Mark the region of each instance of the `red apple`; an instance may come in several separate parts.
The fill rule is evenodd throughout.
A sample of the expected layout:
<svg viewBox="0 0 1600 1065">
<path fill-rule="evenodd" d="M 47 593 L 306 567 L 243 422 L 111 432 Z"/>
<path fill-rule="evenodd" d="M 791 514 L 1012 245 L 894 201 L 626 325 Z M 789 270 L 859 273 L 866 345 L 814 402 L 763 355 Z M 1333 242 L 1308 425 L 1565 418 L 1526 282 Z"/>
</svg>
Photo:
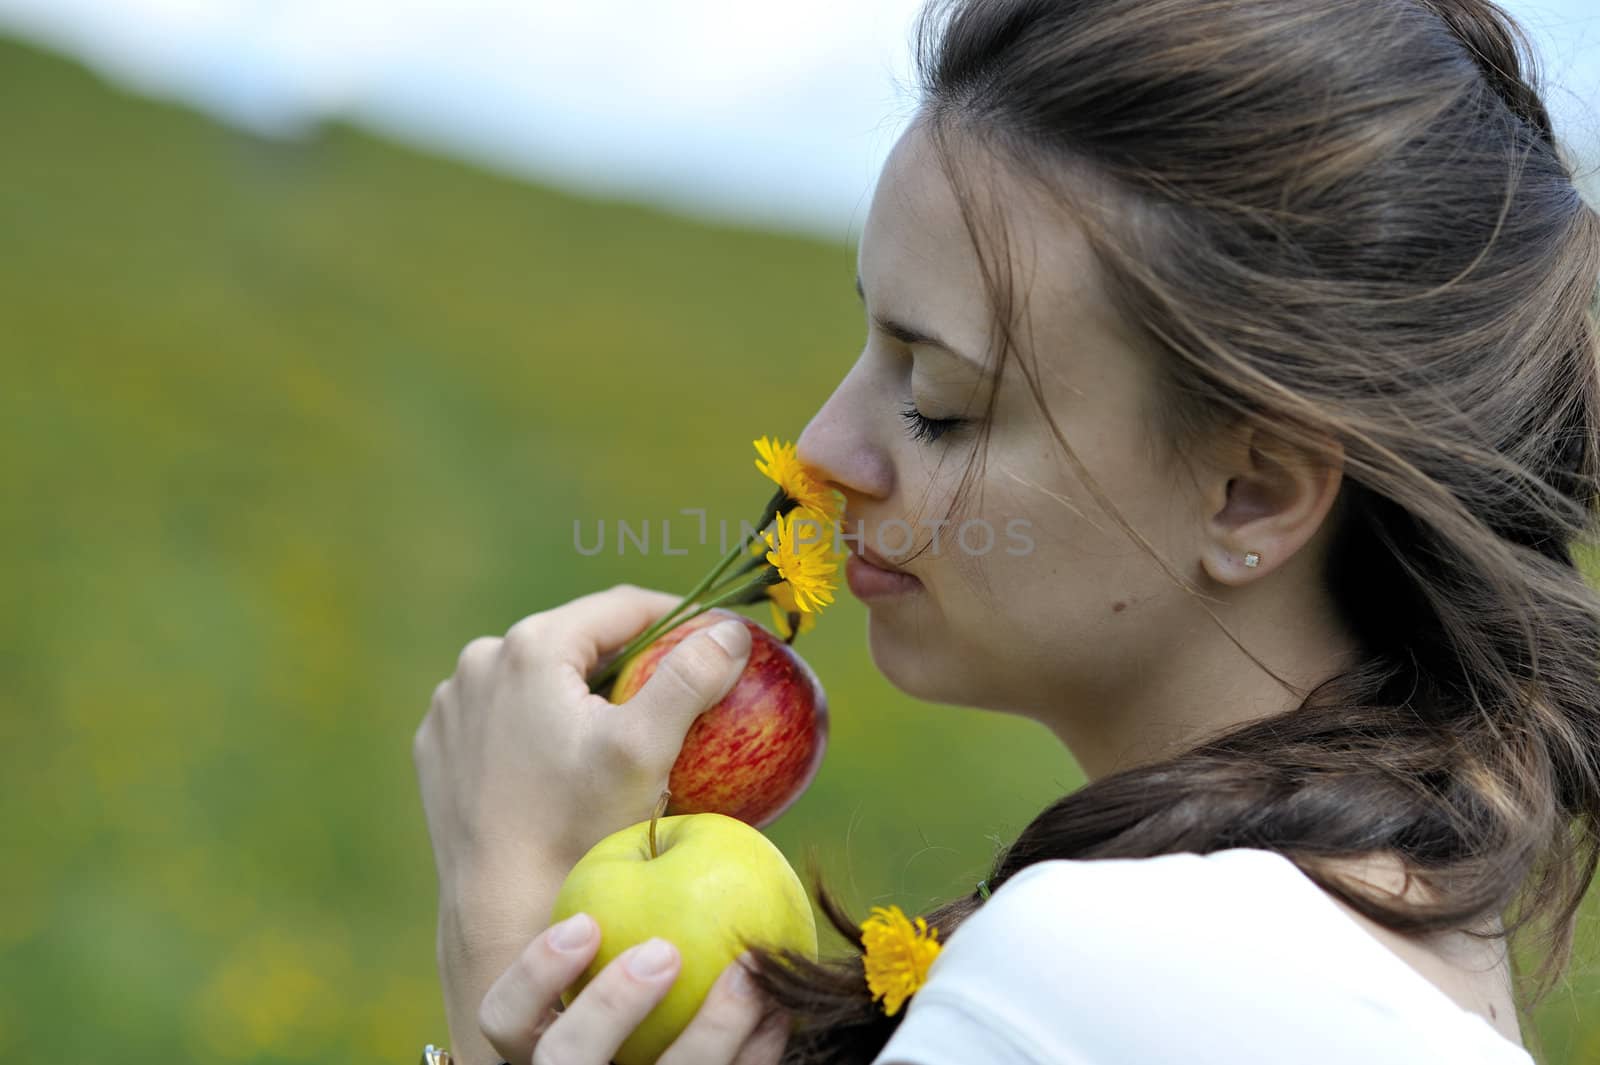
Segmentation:
<svg viewBox="0 0 1600 1065">
<path fill-rule="evenodd" d="M 726 619 L 738 619 L 750 630 L 752 646 L 746 667 L 727 695 L 693 721 L 669 777 L 670 803 L 667 814 L 722 813 L 760 829 L 775 820 L 803 793 L 819 769 L 828 737 L 828 711 L 825 693 L 810 666 L 786 644 L 759 623 L 728 609 L 715 608 L 675 627 L 634 656 L 621 668 L 607 698 L 616 705 L 626 701 L 644 685 L 664 656 L 687 636 Z"/>
</svg>

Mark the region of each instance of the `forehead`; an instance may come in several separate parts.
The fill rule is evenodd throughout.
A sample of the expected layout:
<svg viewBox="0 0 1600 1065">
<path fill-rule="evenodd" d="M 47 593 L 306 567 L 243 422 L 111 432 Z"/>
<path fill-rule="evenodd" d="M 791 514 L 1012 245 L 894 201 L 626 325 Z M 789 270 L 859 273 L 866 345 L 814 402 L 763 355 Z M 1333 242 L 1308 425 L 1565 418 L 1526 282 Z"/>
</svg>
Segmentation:
<svg viewBox="0 0 1600 1065">
<path fill-rule="evenodd" d="M 986 350 L 987 306 L 978 259 L 962 222 L 959 203 L 921 126 L 915 124 L 894 144 L 880 174 L 860 240 L 857 268 L 871 312 L 933 331 L 975 358 Z"/>
<path fill-rule="evenodd" d="M 927 328 L 978 358 L 990 347 L 990 312 L 981 264 L 961 204 L 923 124 L 914 123 L 890 151 L 875 190 L 858 248 L 858 268 L 872 312 Z M 1100 273 L 1082 231 L 1064 208 L 985 153 L 965 149 L 958 137 L 952 145 L 963 183 L 972 199 L 970 220 L 991 256 L 1008 246 L 1016 312 L 1026 314 L 1027 325 L 1015 337 L 1023 345 L 1031 333 L 1041 357 L 1050 355 L 1049 338 L 1075 338 L 1074 345 L 1120 344 L 1123 338 L 1100 283 Z M 1005 240 L 997 243 L 992 228 L 997 220 L 1005 224 Z"/>
</svg>

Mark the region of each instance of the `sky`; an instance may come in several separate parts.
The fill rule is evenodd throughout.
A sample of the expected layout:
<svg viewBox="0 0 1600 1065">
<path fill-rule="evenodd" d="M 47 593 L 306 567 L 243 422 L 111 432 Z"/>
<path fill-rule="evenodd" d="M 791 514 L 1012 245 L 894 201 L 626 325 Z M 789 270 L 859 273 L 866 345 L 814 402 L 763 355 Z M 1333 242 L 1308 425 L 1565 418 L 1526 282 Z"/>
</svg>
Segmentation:
<svg viewBox="0 0 1600 1065">
<path fill-rule="evenodd" d="M 324 118 L 341 117 L 407 142 L 578 191 L 661 203 L 685 213 L 848 240 L 859 231 L 882 160 L 911 116 L 910 31 L 920 0 L 815 0 L 791 5 L 727 0 L 142 0 L 0 0 L 0 33 L 23 37 L 81 59 L 109 79 L 140 93 L 176 100 L 270 137 L 302 137 Z M 1600 5 L 1594 0 L 1501 0 L 1534 35 L 1549 84 L 1557 129 L 1587 160 L 1600 159 Z"/>
</svg>

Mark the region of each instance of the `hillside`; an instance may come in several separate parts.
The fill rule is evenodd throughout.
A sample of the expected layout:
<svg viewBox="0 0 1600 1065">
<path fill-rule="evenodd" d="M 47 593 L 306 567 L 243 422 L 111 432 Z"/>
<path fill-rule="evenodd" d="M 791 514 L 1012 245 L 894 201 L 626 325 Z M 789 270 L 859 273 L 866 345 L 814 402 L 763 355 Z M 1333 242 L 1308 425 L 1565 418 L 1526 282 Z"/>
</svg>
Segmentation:
<svg viewBox="0 0 1600 1065">
<path fill-rule="evenodd" d="M 659 210 L 569 195 L 412 150 L 337 123 L 300 142 L 261 141 L 179 108 L 122 94 L 70 62 L 0 39 L 0 359 L 0 551 L 9 560 L 0 625 L 0 724 L 8 753 L 5 905 L 0 907 L 1 1037 L 44 1060 L 402 1062 L 445 1034 L 434 969 L 434 873 L 409 753 L 413 730 L 466 642 L 571 597 L 623 580 L 681 591 L 710 565 L 710 547 L 676 557 L 574 551 L 573 522 L 672 521 L 676 547 L 694 524 L 679 511 L 699 506 L 735 525 L 764 500 L 749 441 L 765 433 L 793 438 L 853 360 L 863 337 L 851 247 L 681 219 Z M 812 790 L 768 832 L 800 868 L 814 846 L 831 885 L 856 911 L 895 901 L 910 911 L 973 888 L 996 849 L 1079 778 L 1069 759 L 1030 722 L 916 703 L 895 692 L 870 664 L 863 610 L 846 595 L 798 645 L 826 684 L 833 716 L 829 755 Z M 1552 1065 L 1600 1060 L 1594 937 L 1579 949 L 1588 967 L 1540 1015 Z"/>
<path fill-rule="evenodd" d="M 407 1061 L 445 1030 L 433 968 L 434 874 L 408 747 L 434 688 L 472 637 L 501 633 L 521 616 L 621 580 L 683 591 L 711 564 L 713 547 L 662 557 L 659 523 L 673 521 L 674 550 L 691 544 L 693 506 L 735 527 L 766 499 L 749 441 L 763 433 L 794 437 L 860 350 L 853 248 L 689 221 L 647 208 L 570 196 L 400 147 L 340 124 L 299 143 L 264 142 L 174 107 L 120 94 L 69 62 L 0 40 L 0 124 L 6 159 L 0 193 L 0 333 L 7 386 L 0 391 L 0 549 L 9 560 L 0 628 L 0 715 L 10 756 L 5 852 L 12 855 L 0 939 L 11 994 L 0 996 L 0 1037 L 34 1046 L 45 1060 L 95 1060 L 113 1047 L 128 1060 Z M 814 788 L 768 832 L 800 867 L 813 844 L 837 889 L 857 908 L 894 900 L 908 908 L 972 888 L 995 848 L 1077 778 L 1069 760 L 1027 723 L 913 704 L 876 674 L 863 646 L 865 614 L 847 595 L 799 646 L 826 683 L 834 718 L 830 752 Z M 655 554 L 580 556 L 572 546 L 574 521 L 652 523 Z M 1007 764 L 1005 788 L 952 795 L 945 779 Z"/>
</svg>

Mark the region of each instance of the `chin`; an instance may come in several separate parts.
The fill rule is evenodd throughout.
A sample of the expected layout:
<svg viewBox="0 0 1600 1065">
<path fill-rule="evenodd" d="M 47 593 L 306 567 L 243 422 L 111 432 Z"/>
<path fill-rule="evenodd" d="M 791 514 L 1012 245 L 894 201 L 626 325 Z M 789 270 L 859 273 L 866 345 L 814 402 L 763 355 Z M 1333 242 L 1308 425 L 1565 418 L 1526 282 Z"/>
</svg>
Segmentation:
<svg viewBox="0 0 1600 1065">
<path fill-rule="evenodd" d="M 1015 715 L 1040 720 L 1059 708 L 1059 688 L 1054 684 L 1014 684 L 1019 663 L 998 657 L 996 648 L 969 640 L 950 639 L 948 633 L 931 625 L 883 624 L 875 614 L 868 625 L 869 649 L 874 666 L 896 690 L 921 701 Z"/>
<path fill-rule="evenodd" d="M 913 628 L 909 633 L 897 626 L 882 625 L 875 614 L 869 622 L 869 649 L 875 667 L 896 689 L 911 697 L 930 702 L 961 703 L 961 693 L 954 690 L 959 684 L 960 677 L 951 677 L 946 672 L 948 662 L 961 662 L 961 657 L 947 654 L 936 641 L 930 640 L 926 629 Z"/>
</svg>

